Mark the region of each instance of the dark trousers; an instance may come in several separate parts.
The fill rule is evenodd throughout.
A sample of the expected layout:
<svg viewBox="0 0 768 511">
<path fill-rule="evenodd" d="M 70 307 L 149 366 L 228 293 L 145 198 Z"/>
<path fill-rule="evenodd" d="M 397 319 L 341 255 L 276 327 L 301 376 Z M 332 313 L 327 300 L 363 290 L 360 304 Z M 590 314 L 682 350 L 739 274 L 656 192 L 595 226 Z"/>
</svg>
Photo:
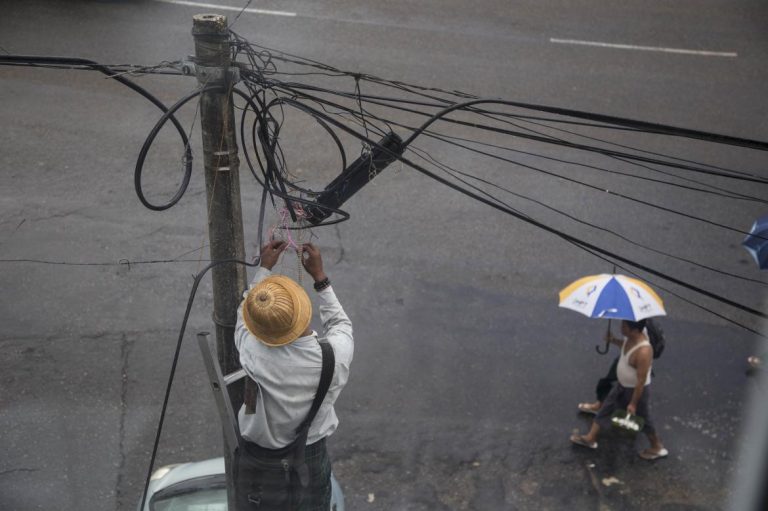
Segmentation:
<svg viewBox="0 0 768 511">
<path fill-rule="evenodd" d="M 597 400 L 601 402 L 605 401 L 613 386 L 617 381 L 617 365 L 619 360 L 618 356 L 613 362 L 607 374 L 597 382 L 596 391 Z"/>
<path fill-rule="evenodd" d="M 309 476 L 307 486 L 302 488 L 297 473 L 283 469 L 292 457 L 292 453 L 289 448 L 277 449 L 266 449 L 249 442 L 245 442 L 244 449 L 236 451 L 234 473 L 238 510 L 281 511 L 326 511 L 330 510 L 331 490 L 331 463 L 327 452 L 325 438 L 305 447 L 305 461 Z"/>
<path fill-rule="evenodd" d="M 327 451 L 325 438 L 313 444 L 307 445 L 305 453 L 305 459 L 309 472 L 309 483 L 308 487 L 304 489 L 304 497 L 301 505 L 299 509 L 302 511 L 327 511 L 330 509 L 331 495 L 331 477 L 332 467 L 330 458 Z"/>
<path fill-rule="evenodd" d="M 618 409 L 625 409 L 631 400 L 635 388 L 625 387 L 618 383 L 613 388 L 606 397 L 594 420 L 599 425 L 601 429 L 606 430 L 611 427 L 611 417 L 614 411 Z M 644 426 L 642 432 L 646 434 L 654 434 L 655 430 L 650 411 L 650 385 L 646 385 L 636 408 L 636 414 L 645 420 Z"/>
</svg>

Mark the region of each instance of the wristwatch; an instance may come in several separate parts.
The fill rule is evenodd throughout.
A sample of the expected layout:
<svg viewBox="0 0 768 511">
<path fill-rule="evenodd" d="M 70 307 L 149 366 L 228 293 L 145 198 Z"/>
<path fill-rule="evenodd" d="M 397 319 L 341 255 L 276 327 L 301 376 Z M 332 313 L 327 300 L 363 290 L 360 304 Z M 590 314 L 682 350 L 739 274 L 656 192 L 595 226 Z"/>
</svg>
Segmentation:
<svg viewBox="0 0 768 511">
<path fill-rule="evenodd" d="M 314 289 L 319 292 L 325 289 L 331 285 L 331 283 L 328 277 L 327 277 L 319 281 L 316 281 L 313 285 Z"/>
</svg>

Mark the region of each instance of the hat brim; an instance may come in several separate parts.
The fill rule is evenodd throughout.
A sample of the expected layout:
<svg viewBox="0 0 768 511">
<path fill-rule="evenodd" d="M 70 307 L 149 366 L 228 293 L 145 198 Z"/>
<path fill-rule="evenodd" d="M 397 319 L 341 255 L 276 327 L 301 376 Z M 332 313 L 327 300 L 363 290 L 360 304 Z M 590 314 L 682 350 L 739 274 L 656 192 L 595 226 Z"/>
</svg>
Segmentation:
<svg viewBox="0 0 768 511">
<path fill-rule="evenodd" d="M 243 306 L 243 318 L 247 329 L 254 337 L 267 346 L 274 347 L 287 345 L 299 338 L 308 329 L 312 315 L 312 305 L 309 296 L 301 286 L 288 277 L 280 275 L 273 275 L 263 280 L 258 284 L 273 283 L 282 287 L 290 294 L 294 307 L 294 320 L 289 329 L 279 334 L 267 331 L 252 318 L 247 307 L 248 300 L 260 285 L 255 286 L 250 290 Z"/>
</svg>

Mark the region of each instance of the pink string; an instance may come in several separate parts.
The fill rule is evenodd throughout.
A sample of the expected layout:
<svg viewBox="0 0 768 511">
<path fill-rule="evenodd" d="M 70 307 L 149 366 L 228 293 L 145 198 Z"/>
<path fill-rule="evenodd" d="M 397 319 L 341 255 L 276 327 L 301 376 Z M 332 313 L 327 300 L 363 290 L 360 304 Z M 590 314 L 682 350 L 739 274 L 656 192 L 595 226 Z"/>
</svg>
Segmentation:
<svg viewBox="0 0 768 511">
<path fill-rule="evenodd" d="M 287 244 L 291 248 L 298 254 L 301 250 L 299 245 L 293 238 L 291 234 L 291 229 L 289 229 L 289 221 L 290 215 L 289 211 L 285 206 L 278 211 L 280 218 L 278 223 L 269 229 L 269 239 L 275 239 L 275 234 L 278 234 Z M 294 205 L 294 212 L 298 222 L 307 218 L 307 214 L 300 205 Z"/>
</svg>

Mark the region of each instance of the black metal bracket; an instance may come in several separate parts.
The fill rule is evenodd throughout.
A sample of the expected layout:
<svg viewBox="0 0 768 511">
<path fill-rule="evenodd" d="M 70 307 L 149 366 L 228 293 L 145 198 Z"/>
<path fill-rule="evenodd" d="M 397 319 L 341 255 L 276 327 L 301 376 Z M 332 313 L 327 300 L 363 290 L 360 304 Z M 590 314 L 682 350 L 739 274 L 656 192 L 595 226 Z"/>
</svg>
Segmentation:
<svg viewBox="0 0 768 511">
<path fill-rule="evenodd" d="M 402 139 L 394 132 L 390 132 L 375 145 L 371 148 L 370 152 L 366 152 L 353 162 L 320 193 L 315 202 L 317 205 L 309 205 L 306 209 L 309 214 L 308 221 L 314 225 L 319 224 L 329 216 L 333 210 L 337 209 L 347 200 L 375 177 L 382 170 L 396 159 L 404 150 Z"/>
</svg>

